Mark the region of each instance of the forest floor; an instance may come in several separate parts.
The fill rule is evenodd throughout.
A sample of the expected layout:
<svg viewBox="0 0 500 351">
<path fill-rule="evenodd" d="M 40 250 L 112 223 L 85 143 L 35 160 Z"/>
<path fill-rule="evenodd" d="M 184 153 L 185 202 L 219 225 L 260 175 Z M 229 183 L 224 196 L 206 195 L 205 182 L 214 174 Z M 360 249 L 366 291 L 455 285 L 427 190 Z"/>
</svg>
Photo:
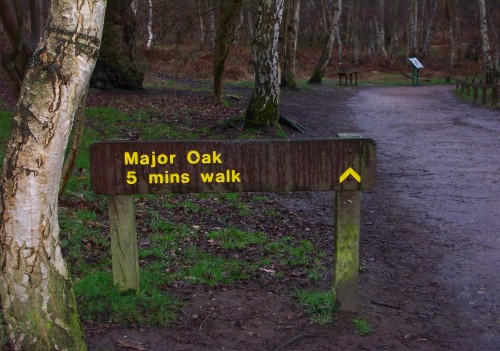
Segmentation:
<svg viewBox="0 0 500 351">
<path fill-rule="evenodd" d="M 271 351 L 312 350 L 500 350 L 500 196 L 500 111 L 463 102 L 455 96 L 451 86 L 396 87 L 384 88 L 336 88 L 324 86 L 315 86 L 299 91 L 284 91 L 281 112 L 309 129 L 307 135 L 286 130 L 292 138 L 330 138 L 341 132 L 356 132 L 375 140 L 378 145 L 378 179 L 375 188 L 363 193 L 361 237 L 360 310 L 359 314 L 337 313 L 334 324 L 321 326 L 311 321 L 300 304 L 289 293 L 296 287 L 329 288 L 332 274 L 326 269 L 321 280 L 311 284 L 300 270 L 288 272 L 281 278 L 261 276 L 228 285 L 176 284 L 168 289 L 184 301 L 179 316 L 170 327 L 129 326 L 125 327 L 85 322 L 88 343 L 91 350 L 267 350 Z M 286 232 L 313 242 L 316 248 L 327 253 L 324 263 L 331 265 L 334 201 L 334 193 L 311 193 L 268 194 L 271 199 L 260 211 L 276 210 L 280 215 L 274 219 L 256 212 L 252 217 L 232 217 L 227 225 L 243 225 L 265 231 L 269 234 Z M 196 215 L 183 220 L 205 227 L 222 215 L 216 211 L 206 217 Z M 374 328 L 365 337 L 352 325 L 352 318 L 361 318 Z M 229 93 L 248 96 L 250 89 L 232 87 Z M 230 135 L 231 130 L 220 129 L 218 133 Z M 176 91 L 176 99 L 185 93 Z"/>
<path fill-rule="evenodd" d="M 137 198 L 141 268 L 145 269 L 151 259 L 146 252 L 152 252 L 154 211 L 173 228 L 185 228 L 188 233 L 173 251 L 166 252 L 169 274 L 181 271 L 186 259 L 181 250 L 196 245 L 200 251 L 244 262 L 264 262 L 268 264 L 246 272 L 244 278 L 207 284 L 185 277 L 170 280 L 160 288 L 182 301 L 177 316 L 168 328 L 137 323 L 117 324 L 83 318 L 89 350 L 209 351 L 214 350 L 261 351 L 323 350 L 500 350 L 500 344 L 500 155 L 500 111 L 463 102 L 454 94 L 452 86 L 388 87 L 358 87 L 340 88 L 326 84 L 321 86 L 304 86 L 298 91 L 283 91 L 281 112 L 309 129 L 306 134 L 285 129 L 290 138 L 333 138 L 340 132 L 355 132 L 375 140 L 378 146 L 377 184 L 373 189 L 363 192 L 360 255 L 360 312 L 355 314 L 337 312 L 333 322 L 322 325 L 312 321 L 304 306 L 293 294 L 300 289 L 328 291 L 331 285 L 334 203 L 334 194 L 330 192 L 310 192 L 217 197 L 166 197 L 155 203 L 148 197 Z M 88 106 L 108 106 L 134 115 L 130 125 L 121 115 L 112 120 L 98 115 L 88 118 L 88 128 L 93 139 L 117 137 L 108 130 L 114 129 L 122 138 L 146 139 L 133 119 L 143 119 L 154 136 L 159 123 L 174 127 L 167 138 L 255 137 L 231 119 L 244 112 L 251 90 L 247 85 L 229 85 L 226 90 L 231 96 L 224 107 L 213 107 L 208 87 L 169 81 L 168 86 L 138 92 L 92 91 L 88 101 Z M 75 170 L 77 187 L 61 199 L 62 221 L 82 210 L 98 213 L 83 220 L 86 224 L 78 235 L 74 222 L 62 223 L 63 240 L 77 242 L 81 249 L 64 248 L 72 269 L 78 268 L 78 262 L 105 262 L 95 269 L 109 271 L 109 246 L 106 211 L 95 199 L 83 200 L 80 190 L 89 194 L 86 169 L 81 167 Z M 265 232 L 267 251 L 291 236 L 301 243 L 311 243 L 309 258 L 297 263 L 284 263 L 254 245 L 238 250 L 224 249 L 218 239 L 209 239 L 210 233 L 236 227 L 248 233 Z M 11 104 L 11 100 L 1 88 L 0 97 Z M 353 326 L 353 320 L 362 321 L 367 328 Z M 268 137 L 275 137 L 275 131 L 269 131 Z M 305 254 L 296 250 L 297 257 Z"/>
</svg>

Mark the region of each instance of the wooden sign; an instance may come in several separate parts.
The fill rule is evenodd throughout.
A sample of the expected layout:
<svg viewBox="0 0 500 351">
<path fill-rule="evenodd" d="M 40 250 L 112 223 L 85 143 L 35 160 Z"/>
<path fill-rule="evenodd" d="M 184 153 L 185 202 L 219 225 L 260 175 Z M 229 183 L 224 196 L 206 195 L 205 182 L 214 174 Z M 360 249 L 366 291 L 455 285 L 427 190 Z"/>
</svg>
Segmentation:
<svg viewBox="0 0 500 351">
<path fill-rule="evenodd" d="M 352 135 L 342 134 L 352 139 L 332 139 L 216 141 L 110 141 L 95 143 L 90 151 L 92 189 L 99 194 L 108 195 L 111 241 L 113 276 L 114 283 L 124 290 L 139 290 L 139 272 L 137 238 L 135 223 L 135 203 L 132 194 L 145 193 L 239 192 L 335 191 L 335 215 L 333 288 L 341 310 L 354 312 L 358 310 L 358 288 L 361 191 L 374 186 L 376 173 L 376 144 L 372 140 Z"/>
<path fill-rule="evenodd" d="M 376 145 L 371 139 L 358 138 L 352 139 L 265 140 L 195 141 L 109 141 L 92 144 L 90 155 L 92 187 L 97 194 L 114 195 L 124 195 L 146 193 L 245 192 L 331 191 L 336 190 L 362 190 L 371 188 L 375 183 L 376 161 Z"/>
</svg>

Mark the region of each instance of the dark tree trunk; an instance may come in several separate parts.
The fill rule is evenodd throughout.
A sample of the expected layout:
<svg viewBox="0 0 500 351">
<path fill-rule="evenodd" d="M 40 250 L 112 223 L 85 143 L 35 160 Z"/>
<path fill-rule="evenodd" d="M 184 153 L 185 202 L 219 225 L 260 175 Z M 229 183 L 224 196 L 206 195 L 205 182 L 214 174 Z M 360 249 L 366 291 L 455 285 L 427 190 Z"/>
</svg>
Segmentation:
<svg viewBox="0 0 500 351">
<path fill-rule="evenodd" d="M 300 10 L 300 0 L 291 0 L 285 4 L 286 10 L 286 21 L 284 31 L 285 33 L 284 38 L 285 44 L 284 53 L 283 73 L 281 79 L 281 86 L 283 87 L 296 88 L 297 83 L 296 80 L 296 61 L 297 43 L 299 22 Z"/>
<path fill-rule="evenodd" d="M 143 83 L 144 75 L 139 68 L 136 61 L 137 52 L 135 44 L 136 22 L 131 0 L 108 0 L 106 12 L 102 44 L 98 60 L 91 78 L 91 86 L 99 88 L 140 89 Z"/>
<path fill-rule="evenodd" d="M 33 54 L 35 48 L 40 38 L 40 34 L 42 30 L 42 16 L 44 8 L 42 8 L 40 1 L 30 1 L 30 6 L 26 8 L 21 5 L 25 3 L 14 0 L 0 0 L 0 18 L 9 47 L 7 52 L 2 54 L 0 61 L 0 67 L 2 75 L 6 80 L 15 99 L 19 99 L 20 90 L 27 65 Z M 27 25 L 29 30 L 25 31 Z M 28 23 L 27 18 L 31 21 Z"/>
<path fill-rule="evenodd" d="M 218 6 L 219 14 L 218 18 L 215 43 L 213 63 L 214 89 L 214 97 L 218 100 L 222 99 L 223 93 L 222 83 L 225 64 L 230 48 L 234 40 L 235 30 L 243 0 L 219 0 Z"/>
</svg>

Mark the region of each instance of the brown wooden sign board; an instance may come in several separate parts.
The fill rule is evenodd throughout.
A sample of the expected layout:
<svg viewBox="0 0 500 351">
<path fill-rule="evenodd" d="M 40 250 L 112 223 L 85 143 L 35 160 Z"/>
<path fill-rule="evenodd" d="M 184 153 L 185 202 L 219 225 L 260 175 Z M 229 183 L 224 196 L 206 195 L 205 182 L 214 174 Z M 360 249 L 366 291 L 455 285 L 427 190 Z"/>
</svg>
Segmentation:
<svg viewBox="0 0 500 351">
<path fill-rule="evenodd" d="M 122 289 L 139 290 L 139 272 L 137 238 L 135 223 L 135 205 L 132 194 L 149 193 L 230 192 L 336 191 L 333 288 L 340 305 L 340 310 L 354 312 L 358 309 L 358 286 L 361 191 L 374 186 L 376 173 L 376 144 L 370 139 L 354 137 L 350 139 L 331 139 L 216 141 L 110 141 L 95 143 L 90 151 L 92 189 L 99 194 L 108 195 L 112 254 L 113 280 Z"/>
<path fill-rule="evenodd" d="M 376 168 L 376 145 L 373 140 L 365 138 L 354 139 L 305 139 L 295 140 L 165 141 L 110 141 L 94 143 L 90 151 L 92 188 L 97 194 L 110 195 L 125 195 L 145 193 L 246 192 L 330 191 L 349 190 L 363 190 L 371 188 L 375 184 Z"/>
</svg>

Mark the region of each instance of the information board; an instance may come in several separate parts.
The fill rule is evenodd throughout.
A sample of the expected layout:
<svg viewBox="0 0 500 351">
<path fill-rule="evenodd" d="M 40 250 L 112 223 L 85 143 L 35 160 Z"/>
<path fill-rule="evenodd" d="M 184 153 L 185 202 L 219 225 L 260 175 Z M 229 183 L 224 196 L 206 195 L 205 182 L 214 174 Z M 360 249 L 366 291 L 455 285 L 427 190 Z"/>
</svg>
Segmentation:
<svg viewBox="0 0 500 351">
<path fill-rule="evenodd" d="M 409 60 L 416 69 L 423 69 L 424 67 L 420 61 L 415 57 L 411 57 L 413 58 L 409 58 Z"/>
</svg>

